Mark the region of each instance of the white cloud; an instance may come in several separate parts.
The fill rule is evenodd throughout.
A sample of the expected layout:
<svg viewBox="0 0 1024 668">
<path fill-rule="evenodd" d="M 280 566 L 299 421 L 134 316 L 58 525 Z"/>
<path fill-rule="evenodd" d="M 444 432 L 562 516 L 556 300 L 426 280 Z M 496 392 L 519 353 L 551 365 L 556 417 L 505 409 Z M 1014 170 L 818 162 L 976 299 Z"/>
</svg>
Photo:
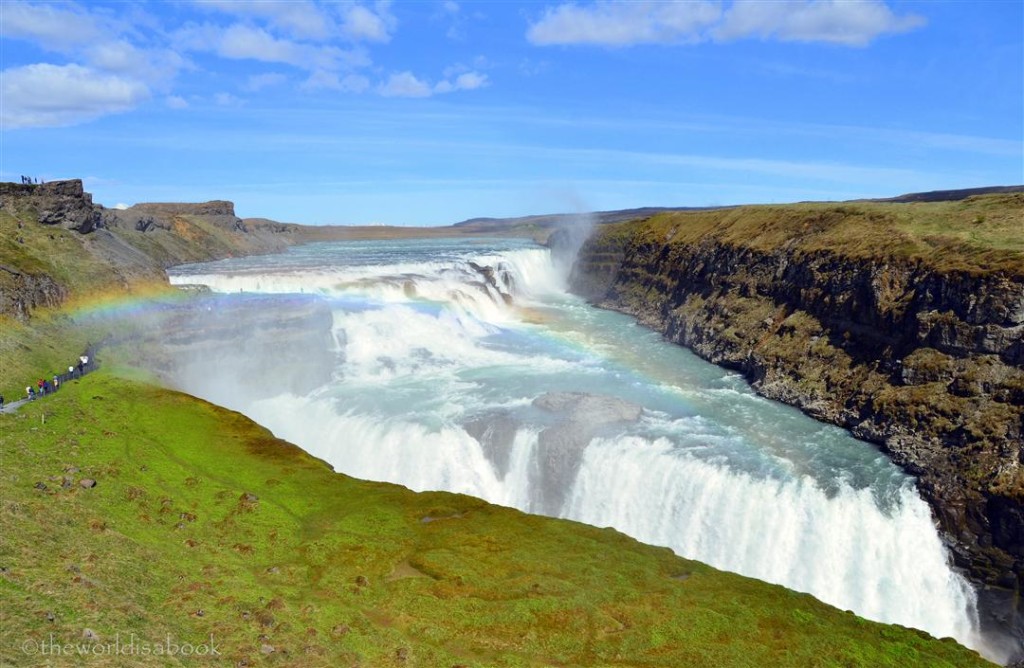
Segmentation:
<svg viewBox="0 0 1024 668">
<path fill-rule="evenodd" d="M 343 67 L 355 68 L 368 65 L 370 61 L 365 52 L 357 47 L 350 50 L 344 50 L 335 46 L 306 44 L 274 36 L 264 29 L 239 23 L 225 29 L 209 24 L 198 26 L 192 25 L 178 31 L 175 35 L 175 43 L 179 49 L 191 51 L 213 51 L 224 58 L 286 64 L 302 69 L 315 70 L 319 69 L 334 70 Z"/>
<path fill-rule="evenodd" d="M 69 47 L 91 42 L 102 37 L 104 32 L 92 15 L 71 5 L 16 3 L 4 2 L 3 19 L 0 23 L 0 33 L 3 37 L 29 39 L 51 50 L 62 51 Z"/>
<path fill-rule="evenodd" d="M 449 23 L 446 33 L 446 37 L 452 40 L 460 41 L 465 39 L 466 35 L 465 27 L 467 16 L 462 14 L 460 5 L 453 0 L 445 0 L 441 5 L 439 10 L 435 15 L 435 19 Z"/>
<path fill-rule="evenodd" d="M 216 104 L 220 106 L 236 106 L 241 105 L 243 101 L 239 98 L 229 93 L 224 92 L 220 92 L 215 94 L 213 99 Z"/>
<path fill-rule="evenodd" d="M 377 87 L 377 92 L 381 95 L 387 97 L 428 97 L 435 94 L 443 94 L 457 91 L 472 90 L 484 87 L 490 84 L 487 75 L 474 71 L 463 72 L 453 79 L 449 78 L 443 79 L 433 86 L 428 82 L 418 78 L 409 71 L 391 75 L 387 81 Z"/>
<path fill-rule="evenodd" d="M 737 0 L 726 14 L 725 19 L 715 30 L 715 37 L 724 40 L 748 37 L 775 38 L 783 41 L 822 42 L 853 46 L 864 46 L 882 34 L 905 32 L 924 25 L 924 18 L 911 14 L 897 17 L 884 2 L 876 0 L 794 0 L 774 2 L 764 2 L 749 0 Z"/>
<path fill-rule="evenodd" d="M 911 14 L 898 16 L 881 0 L 736 0 L 724 10 L 715 2 L 601 0 L 588 5 L 578 5 L 571 2 L 547 8 L 542 17 L 528 28 L 527 39 L 535 45 L 567 45 L 582 44 L 621 47 L 654 43 L 692 43 L 711 40 L 724 41 L 755 37 L 785 41 L 820 42 L 862 47 L 881 35 L 909 31 L 924 24 L 924 18 Z"/>
<path fill-rule="evenodd" d="M 76 124 L 111 113 L 126 111 L 151 96 L 153 91 L 167 92 L 179 71 L 189 66 L 188 62 L 173 50 L 162 47 L 160 31 L 136 8 L 129 9 L 121 19 L 107 11 L 69 2 L 51 3 L 5 2 L 1 11 L 0 32 L 5 39 L 32 41 L 47 51 L 60 53 L 65 57 L 60 64 L 40 63 L 9 69 L 3 73 L 5 97 L 5 124 L 12 127 Z M 38 100 L 23 97 L 23 91 L 32 89 L 41 92 Z"/>
<path fill-rule="evenodd" d="M 701 31 L 720 19 L 721 10 L 716 3 L 703 1 L 687 2 L 674 2 L 606 0 L 586 6 L 569 3 L 547 8 L 541 19 L 529 27 L 526 38 L 535 45 L 582 44 L 613 46 L 626 46 L 643 43 L 665 43 L 694 41 L 700 38 Z"/>
<path fill-rule="evenodd" d="M 141 47 L 131 42 L 147 39 L 142 36 L 142 29 L 127 22 L 114 20 L 107 13 L 90 12 L 71 3 L 53 3 L 34 5 L 27 3 L 5 3 L 0 33 L 5 37 L 32 41 L 47 50 L 77 57 L 81 64 L 99 71 L 135 77 L 150 85 L 161 85 L 170 81 L 187 63 L 180 55 L 171 50 L 152 46 Z M 131 14 L 142 23 L 146 23 L 136 11 Z"/>
<path fill-rule="evenodd" d="M 152 86 L 163 87 L 170 83 L 180 70 L 188 65 L 187 61 L 180 55 L 169 49 L 141 49 L 122 39 L 98 42 L 86 48 L 83 55 L 87 64 L 93 68 L 111 73 L 133 77 L 143 81 Z"/>
<path fill-rule="evenodd" d="M 130 208 L 128 204 L 124 203 L 117 203 L 111 208 L 118 210 L 125 210 L 129 208 Z"/>
<path fill-rule="evenodd" d="M 354 41 L 388 42 L 397 24 L 395 17 L 390 13 L 390 2 L 377 2 L 374 9 L 358 3 L 350 3 L 340 6 L 342 21 L 342 33 Z"/>
<path fill-rule="evenodd" d="M 201 8 L 212 9 L 237 16 L 261 18 L 267 20 L 271 26 L 299 39 L 322 40 L 329 38 L 336 29 L 335 20 L 313 3 L 306 0 L 203 0 L 195 3 Z"/>
<path fill-rule="evenodd" d="M 489 81 L 486 75 L 474 71 L 461 74 L 454 80 L 454 90 L 472 90 L 484 87 L 488 85 Z"/>
<path fill-rule="evenodd" d="M 128 111 L 150 98 L 150 90 L 140 81 L 101 72 L 75 64 L 60 66 L 48 64 L 36 64 L 4 70 L 0 75 L 0 95 L 4 100 L 2 122 L 3 128 L 73 125 L 105 115 Z"/>
<path fill-rule="evenodd" d="M 116 71 L 125 72 L 136 68 L 140 58 L 140 50 L 124 40 L 102 42 L 92 46 L 87 50 L 90 62 L 94 65 L 101 68 Z"/>
<path fill-rule="evenodd" d="M 392 74 L 387 81 L 377 87 L 378 93 L 383 96 L 388 97 L 430 97 L 433 93 L 433 88 L 427 83 L 418 79 L 410 72 L 406 71 L 400 73 Z"/>
<path fill-rule="evenodd" d="M 370 80 L 361 75 L 351 74 L 340 77 L 337 73 L 319 70 L 312 73 L 308 79 L 299 86 L 304 90 L 312 91 L 324 89 L 352 93 L 364 93 L 370 86 Z"/>
<path fill-rule="evenodd" d="M 247 79 L 242 89 L 248 92 L 257 92 L 266 88 L 277 86 L 287 81 L 287 76 L 280 73 L 273 72 L 251 75 Z"/>
<path fill-rule="evenodd" d="M 299 66 L 303 64 L 302 48 L 297 44 L 288 40 L 275 38 L 265 30 L 241 24 L 234 24 L 224 31 L 216 47 L 217 53 L 224 57 L 234 59 L 251 59 L 266 62 L 277 62 Z"/>
<path fill-rule="evenodd" d="M 398 22 L 390 11 L 390 2 L 379 0 L 371 5 L 350 0 L 339 3 L 330 2 L 322 5 L 306 0 L 193 0 L 198 7 L 246 19 L 259 19 L 269 28 L 298 40 L 328 41 L 341 35 L 351 41 L 388 42 Z M 324 5 L 333 6 L 335 11 L 325 11 Z"/>
<path fill-rule="evenodd" d="M 178 110 L 188 108 L 189 104 L 182 96 L 172 95 L 165 98 L 165 103 L 169 108 Z"/>
</svg>

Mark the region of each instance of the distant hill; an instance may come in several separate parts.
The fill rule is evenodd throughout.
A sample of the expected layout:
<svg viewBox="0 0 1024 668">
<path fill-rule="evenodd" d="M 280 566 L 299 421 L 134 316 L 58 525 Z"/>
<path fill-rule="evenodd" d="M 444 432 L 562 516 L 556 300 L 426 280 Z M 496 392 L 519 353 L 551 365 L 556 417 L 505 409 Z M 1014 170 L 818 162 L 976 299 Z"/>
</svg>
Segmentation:
<svg viewBox="0 0 1024 668">
<path fill-rule="evenodd" d="M 646 217 L 665 212 L 703 210 L 716 207 L 644 207 L 640 208 L 594 212 L 542 214 L 509 218 L 478 217 L 455 223 L 452 227 L 481 232 L 497 231 L 511 227 L 530 226 L 541 228 L 551 228 L 583 218 L 589 218 L 594 222 L 601 224 L 620 222 L 633 219 Z"/>
<path fill-rule="evenodd" d="M 890 198 L 882 198 L 867 201 L 908 203 L 913 202 L 927 202 L 958 201 L 974 196 L 992 194 L 1024 192 L 1024 185 L 1016 185 L 1012 186 L 996 186 L 951 190 L 941 190 L 906 194 Z"/>
<path fill-rule="evenodd" d="M 731 205 L 700 207 L 650 207 L 594 212 L 544 214 L 506 218 L 480 217 L 464 220 L 451 226 L 465 232 L 491 233 L 505 231 L 515 228 L 529 227 L 545 229 L 557 227 L 584 217 L 597 224 L 608 224 L 649 217 L 661 213 L 687 211 L 705 211 L 743 206 L 745 205 Z M 860 199 L 847 201 L 869 201 L 901 203 L 955 201 L 986 194 L 1024 192 L 1024 184 L 1010 186 L 993 186 L 952 190 L 942 190 L 905 194 L 889 198 Z"/>
</svg>

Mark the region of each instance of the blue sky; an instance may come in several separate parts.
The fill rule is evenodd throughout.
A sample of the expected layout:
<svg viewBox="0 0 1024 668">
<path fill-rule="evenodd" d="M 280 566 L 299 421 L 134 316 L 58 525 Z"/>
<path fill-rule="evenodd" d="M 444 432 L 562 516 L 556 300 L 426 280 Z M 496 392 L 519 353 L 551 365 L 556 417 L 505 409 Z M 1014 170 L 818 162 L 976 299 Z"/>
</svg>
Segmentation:
<svg viewBox="0 0 1024 668">
<path fill-rule="evenodd" d="M 869 0 L 630 2 L 258 2 L 242 1 L 118 3 L 9 2 L 0 2 L 2 46 L 0 178 L 83 178 L 97 201 L 108 206 L 146 201 L 233 200 L 238 214 L 305 223 L 431 225 L 474 217 L 656 206 L 685 206 L 889 196 L 911 191 L 1024 183 L 1024 1 L 892 2 Z"/>
</svg>

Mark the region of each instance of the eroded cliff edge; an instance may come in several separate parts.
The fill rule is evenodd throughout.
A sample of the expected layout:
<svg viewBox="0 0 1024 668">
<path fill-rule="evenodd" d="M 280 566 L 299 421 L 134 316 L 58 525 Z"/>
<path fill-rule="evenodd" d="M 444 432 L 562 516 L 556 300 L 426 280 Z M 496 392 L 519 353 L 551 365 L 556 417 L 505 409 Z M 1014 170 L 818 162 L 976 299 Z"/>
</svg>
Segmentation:
<svg viewBox="0 0 1024 668">
<path fill-rule="evenodd" d="M 123 288 L 148 282 L 165 283 L 164 268 L 177 264 L 211 260 L 228 256 L 278 251 L 298 241 L 298 226 L 265 221 L 244 220 L 236 216 L 232 202 L 218 201 L 194 204 L 140 204 L 124 209 L 109 209 L 93 203 L 92 195 L 84 190 L 82 180 L 75 179 L 41 184 L 0 183 L 0 315 L 26 320 L 36 308 L 61 306 L 69 297 L 90 295 L 116 287 Z"/>
<path fill-rule="evenodd" d="M 812 416 L 850 429 L 856 436 L 880 445 L 898 464 L 917 477 L 921 492 L 931 505 L 958 565 L 987 587 L 986 595 L 1000 599 L 1005 621 L 1020 632 L 1024 570 L 1024 193 L 978 196 L 958 202 L 897 204 L 859 203 L 748 207 L 664 214 L 637 221 L 599 227 L 580 250 L 571 279 L 572 289 L 600 306 L 625 312 L 708 360 L 742 372 L 760 394 L 797 406 Z"/>
</svg>

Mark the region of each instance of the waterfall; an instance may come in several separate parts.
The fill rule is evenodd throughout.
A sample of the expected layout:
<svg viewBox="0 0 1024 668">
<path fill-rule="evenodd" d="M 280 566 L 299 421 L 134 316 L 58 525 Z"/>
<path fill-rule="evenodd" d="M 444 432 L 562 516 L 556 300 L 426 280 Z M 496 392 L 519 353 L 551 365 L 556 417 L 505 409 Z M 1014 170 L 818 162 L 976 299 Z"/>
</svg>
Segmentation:
<svg viewBox="0 0 1024 668">
<path fill-rule="evenodd" d="M 454 242 L 319 245 L 274 259 L 250 258 L 178 269 L 172 279 L 175 284 L 203 284 L 218 292 L 313 293 L 328 301 L 335 319 L 330 344 L 337 360 L 332 381 L 307 395 L 247 399 L 243 379 L 228 404 L 350 476 L 402 484 L 414 490 L 447 490 L 532 512 L 544 510 L 542 487 L 553 461 L 543 439 L 558 429 L 557 479 L 569 481 L 557 496 L 562 507 L 552 514 L 618 530 L 719 568 L 784 585 L 872 619 L 915 627 L 978 647 L 975 593 L 952 568 L 928 508 L 907 477 L 869 445 L 741 388 L 722 387 L 714 368 L 647 334 L 622 316 L 596 311 L 564 293 L 564 275 L 554 267 L 548 250 L 519 242 L 495 242 L 490 247 Z M 537 399 L 552 391 L 606 396 L 643 407 L 643 419 L 593 427 L 580 419 L 539 408 Z M 185 388 L 203 397 L 202 382 L 191 378 Z"/>
</svg>

